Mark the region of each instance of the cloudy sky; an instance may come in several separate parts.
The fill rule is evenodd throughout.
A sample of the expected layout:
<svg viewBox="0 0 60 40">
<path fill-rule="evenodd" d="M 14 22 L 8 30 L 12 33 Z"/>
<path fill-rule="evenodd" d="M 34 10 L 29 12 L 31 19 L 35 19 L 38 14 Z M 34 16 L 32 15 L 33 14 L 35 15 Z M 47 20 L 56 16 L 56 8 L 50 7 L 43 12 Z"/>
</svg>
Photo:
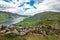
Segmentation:
<svg viewBox="0 0 60 40">
<path fill-rule="evenodd" d="M 49 11 L 60 11 L 60 0 L 0 0 L 0 11 L 4 11 L 9 12 L 16 13 L 20 15 L 33 15 L 40 12 Z"/>
</svg>

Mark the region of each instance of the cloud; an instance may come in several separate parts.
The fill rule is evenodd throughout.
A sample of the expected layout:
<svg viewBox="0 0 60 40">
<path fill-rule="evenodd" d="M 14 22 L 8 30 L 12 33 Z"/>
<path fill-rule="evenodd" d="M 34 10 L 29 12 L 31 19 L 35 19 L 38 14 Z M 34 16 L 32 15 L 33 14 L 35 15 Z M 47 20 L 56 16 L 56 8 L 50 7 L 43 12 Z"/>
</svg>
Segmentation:
<svg viewBox="0 0 60 40">
<path fill-rule="evenodd" d="M 12 3 L 8 3 L 1 0 L 0 1 L 0 11 L 12 12 L 13 13 L 18 13 L 19 10 L 21 10 L 21 8 L 19 8 L 15 5 Z"/>
<path fill-rule="evenodd" d="M 32 0 L 22 0 L 16 1 L 18 0 L 13 0 L 10 2 L 6 2 L 2 0 L 0 0 L 0 11 L 5 11 L 9 12 L 16 13 L 20 15 L 35 15 L 37 13 L 45 11 L 60 11 L 60 0 L 44 0 L 38 1 L 40 0 L 34 0 L 34 3 L 31 7 L 31 5 L 26 3 L 27 2 L 32 3 L 30 1 Z M 20 6 L 23 2 L 23 6 L 19 7 L 17 6 Z M 28 10 L 24 10 L 27 8 L 30 8 Z M 36 8 L 37 9 L 34 8 L 35 6 Z"/>
</svg>

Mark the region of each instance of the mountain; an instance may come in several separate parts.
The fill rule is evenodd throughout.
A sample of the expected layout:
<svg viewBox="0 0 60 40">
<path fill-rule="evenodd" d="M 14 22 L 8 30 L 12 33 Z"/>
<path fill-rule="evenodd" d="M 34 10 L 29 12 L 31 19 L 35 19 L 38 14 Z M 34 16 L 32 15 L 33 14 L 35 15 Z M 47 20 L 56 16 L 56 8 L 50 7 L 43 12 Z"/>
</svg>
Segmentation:
<svg viewBox="0 0 60 40">
<path fill-rule="evenodd" d="M 15 25 L 22 26 L 31 26 L 41 24 L 49 24 L 47 25 L 53 24 L 56 20 L 60 21 L 60 12 L 52 12 L 51 11 L 47 12 L 39 13 L 33 16 L 26 19 L 20 23 L 19 23 Z"/>
</svg>

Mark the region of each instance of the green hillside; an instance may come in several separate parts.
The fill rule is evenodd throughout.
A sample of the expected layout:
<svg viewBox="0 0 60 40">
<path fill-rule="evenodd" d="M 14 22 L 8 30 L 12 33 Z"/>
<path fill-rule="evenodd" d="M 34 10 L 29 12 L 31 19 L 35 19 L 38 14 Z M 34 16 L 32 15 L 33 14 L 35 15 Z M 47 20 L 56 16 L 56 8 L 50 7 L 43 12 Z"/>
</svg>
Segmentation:
<svg viewBox="0 0 60 40">
<path fill-rule="evenodd" d="M 39 13 L 33 16 L 26 19 L 20 23 L 15 24 L 18 26 L 33 26 L 42 24 L 47 25 L 51 25 L 55 23 L 56 21 L 60 21 L 60 12 L 42 12 L 44 13 Z"/>
<path fill-rule="evenodd" d="M 8 19 L 8 15 L 6 14 L 0 14 L 0 23 L 3 22 L 7 21 Z"/>
<path fill-rule="evenodd" d="M 4 12 L 0 11 L 0 23 L 5 22 L 11 19 L 13 19 L 19 17 L 19 16 L 8 12 Z"/>
</svg>

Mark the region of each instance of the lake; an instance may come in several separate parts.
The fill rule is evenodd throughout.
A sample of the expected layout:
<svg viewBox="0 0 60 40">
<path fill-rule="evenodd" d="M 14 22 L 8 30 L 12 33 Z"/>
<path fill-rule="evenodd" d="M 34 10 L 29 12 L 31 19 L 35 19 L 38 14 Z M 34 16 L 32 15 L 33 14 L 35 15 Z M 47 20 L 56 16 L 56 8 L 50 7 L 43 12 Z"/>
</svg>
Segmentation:
<svg viewBox="0 0 60 40">
<path fill-rule="evenodd" d="M 17 17 L 19 18 L 12 19 L 3 23 L 1 23 L 5 26 L 6 26 L 10 25 L 15 24 L 24 20 L 26 17 Z"/>
</svg>

